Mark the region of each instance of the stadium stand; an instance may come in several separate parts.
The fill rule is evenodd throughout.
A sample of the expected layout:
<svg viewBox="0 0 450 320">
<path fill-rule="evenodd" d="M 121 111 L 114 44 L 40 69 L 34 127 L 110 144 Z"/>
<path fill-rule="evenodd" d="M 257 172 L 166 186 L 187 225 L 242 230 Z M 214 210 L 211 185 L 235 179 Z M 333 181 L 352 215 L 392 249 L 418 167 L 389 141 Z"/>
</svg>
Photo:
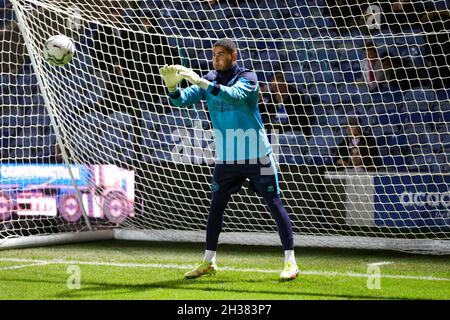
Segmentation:
<svg viewBox="0 0 450 320">
<path fill-rule="evenodd" d="M 176 19 L 159 19 L 160 27 L 167 34 L 195 33 L 196 27 L 221 29 L 224 34 L 233 29 L 236 36 L 249 36 L 256 39 L 255 30 L 263 37 L 266 32 L 287 41 L 244 41 L 248 46 L 240 51 L 240 62 L 245 66 L 254 67 L 255 60 L 259 61 L 258 69 L 266 71 L 258 73 L 259 80 L 265 83 L 278 68 L 284 71 L 287 81 L 306 88 L 306 93 L 313 102 L 317 122 L 313 124 L 312 136 L 305 136 L 297 132 L 287 133 L 280 136 L 281 154 L 280 162 L 331 165 L 333 150 L 342 138 L 342 129 L 348 116 L 357 115 L 364 129 L 369 131 L 376 138 L 384 166 L 389 170 L 398 171 L 449 172 L 450 144 L 449 124 L 450 120 L 449 88 L 434 89 L 428 86 L 403 91 L 398 88 L 390 88 L 389 92 L 369 92 L 361 82 L 360 62 L 364 55 L 364 42 L 360 31 L 351 29 L 340 38 L 336 36 L 333 19 L 319 10 L 325 1 L 291 1 L 286 1 L 286 6 L 273 11 L 270 7 L 270 1 L 259 0 L 243 2 L 238 9 L 231 7 L 225 10 L 226 2 L 218 2 L 212 5 L 222 7 L 215 12 L 224 16 L 221 23 L 199 16 L 198 23 L 188 23 L 190 19 L 177 15 L 191 11 L 176 11 L 181 2 L 165 5 L 164 14 Z M 21 68 L 12 72 L 6 64 L 2 66 L 0 78 L 2 106 L 1 121 L 2 162 L 13 158 L 35 159 L 54 153 L 55 137 L 47 115 L 34 72 L 29 60 L 15 57 Z M 174 128 L 190 127 L 193 121 L 191 112 L 156 113 L 145 110 L 145 103 L 140 102 L 144 109 L 141 126 L 144 144 L 142 158 L 146 161 L 170 159 L 169 152 L 175 145 L 168 137 Z M 107 117 L 108 131 L 96 142 L 106 144 L 112 155 L 98 155 L 92 150 L 84 150 L 87 159 L 106 161 L 117 157 L 135 143 L 131 130 L 131 114 L 116 113 L 108 115 L 88 113 L 82 115 L 88 132 L 79 132 L 80 136 L 92 140 L 97 117 Z M 415 67 L 425 65 L 424 55 L 426 42 L 420 31 L 415 29 L 407 37 L 398 37 L 386 30 L 380 41 L 374 38 L 374 44 L 391 55 L 405 58 Z M 99 71 L 93 68 L 89 50 L 93 47 L 91 34 L 81 36 L 78 57 L 74 69 L 83 68 L 83 72 L 66 73 L 73 76 L 60 81 L 78 81 L 83 88 L 87 82 L 80 76 Z M 91 90 L 66 93 L 68 99 L 74 101 L 74 108 L 82 108 L 82 104 L 95 104 L 106 93 L 102 83 L 95 83 L 94 95 Z M 194 57 L 205 50 L 194 50 L 188 53 L 193 62 L 192 67 L 202 70 L 207 68 L 202 59 Z M 15 28 L 11 26 L 1 30 L 3 39 L 20 39 Z M 10 9 L 2 17 L 0 25 L 6 26 L 14 21 L 14 15 Z M 190 44 L 184 42 L 185 47 L 209 48 L 212 42 L 204 40 Z M 199 110 L 202 127 L 207 128 L 207 115 Z M 321 48 L 311 39 L 318 35 L 322 37 Z M 12 50 L 22 55 L 24 51 L 22 44 Z M 254 8 L 259 10 L 259 18 L 251 20 Z M 122 161 L 128 161 L 137 155 L 125 155 Z M 448 9 L 443 1 L 438 1 L 439 8 Z M 302 27 L 314 25 L 318 28 L 308 28 L 307 35 Z M 284 57 L 296 62 L 283 64 Z M 196 12 L 196 1 L 189 10 Z M 173 47 L 178 44 L 172 39 L 168 41 Z M 124 19 L 129 18 L 129 12 L 124 12 Z M 351 40 L 345 39 L 346 34 L 353 36 Z M 161 125 L 154 126 L 155 117 Z M 148 4 L 157 5 L 159 1 L 152 1 Z M 8 154 L 14 151 L 22 154 Z M 86 32 L 96 32 L 92 28 Z"/>
</svg>

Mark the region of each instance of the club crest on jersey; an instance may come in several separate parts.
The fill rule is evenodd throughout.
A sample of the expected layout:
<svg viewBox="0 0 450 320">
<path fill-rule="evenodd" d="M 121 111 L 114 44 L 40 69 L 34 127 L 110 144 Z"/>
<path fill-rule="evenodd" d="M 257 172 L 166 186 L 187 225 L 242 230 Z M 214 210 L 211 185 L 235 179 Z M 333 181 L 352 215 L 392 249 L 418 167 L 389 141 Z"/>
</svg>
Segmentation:
<svg viewBox="0 0 450 320">
<path fill-rule="evenodd" d="M 219 184 L 217 182 L 213 181 L 211 185 L 211 191 L 213 192 L 217 192 L 219 189 Z"/>
</svg>

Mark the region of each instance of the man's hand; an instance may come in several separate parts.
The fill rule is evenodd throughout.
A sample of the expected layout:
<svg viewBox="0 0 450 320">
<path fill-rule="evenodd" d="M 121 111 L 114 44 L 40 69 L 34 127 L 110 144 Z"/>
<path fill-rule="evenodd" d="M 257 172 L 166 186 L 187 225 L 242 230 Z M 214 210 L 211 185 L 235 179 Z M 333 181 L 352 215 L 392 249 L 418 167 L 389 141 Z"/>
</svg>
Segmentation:
<svg viewBox="0 0 450 320">
<path fill-rule="evenodd" d="M 165 65 L 161 68 L 160 69 L 160 73 L 169 91 L 170 92 L 174 92 L 176 89 L 178 84 L 183 80 L 182 76 L 178 74 L 178 71 L 174 65 L 168 66 L 169 65 Z"/>
<path fill-rule="evenodd" d="M 178 75 L 192 84 L 197 85 L 201 88 L 205 90 L 209 87 L 210 83 L 208 80 L 204 79 L 197 74 L 197 73 L 190 69 L 186 67 L 179 65 L 175 65 L 174 68 L 178 71 Z"/>
</svg>

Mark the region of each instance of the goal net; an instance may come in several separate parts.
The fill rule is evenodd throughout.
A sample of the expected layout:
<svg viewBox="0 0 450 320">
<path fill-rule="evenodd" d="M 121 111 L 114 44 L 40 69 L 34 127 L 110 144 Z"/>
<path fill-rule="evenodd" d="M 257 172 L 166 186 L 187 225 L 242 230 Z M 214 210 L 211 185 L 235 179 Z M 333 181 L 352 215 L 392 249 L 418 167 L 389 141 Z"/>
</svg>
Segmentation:
<svg viewBox="0 0 450 320">
<path fill-rule="evenodd" d="M 259 108 L 277 160 L 282 198 L 291 217 L 297 246 L 320 246 L 389 249 L 434 253 L 450 253 L 450 152 L 449 5 L 444 1 L 351 1 L 311 0 L 190 1 L 2 0 L 1 83 L 2 161 L 0 171 L 0 248 L 10 246 L 13 240 L 42 238 L 50 241 L 63 234 L 70 234 L 74 239 L 95 230 L 114 230 L 107 235 L 119 239 L 140 239 L 182 241 L 203 241 L 210 200 L 215 146 L 207 107 L 204 101 L 185 108 L 174 107 L 158 71 L 165 64 L 182 64 L 204 76 L 212 67 L 212 44 L 223 37 L 233 38 L 238 48 L 238 65 L 257 72 L 260 97 Z M 245 184 L 232 198 L 225 212 L 221 243 L 280 245 L 275 225 L 262 200 Z M 43 58 L 42 52 L 45 41 L 58 33 L 71 37 L 76 45 L 75 57 L 66 67 L 51 67 Z"/>
</svg>

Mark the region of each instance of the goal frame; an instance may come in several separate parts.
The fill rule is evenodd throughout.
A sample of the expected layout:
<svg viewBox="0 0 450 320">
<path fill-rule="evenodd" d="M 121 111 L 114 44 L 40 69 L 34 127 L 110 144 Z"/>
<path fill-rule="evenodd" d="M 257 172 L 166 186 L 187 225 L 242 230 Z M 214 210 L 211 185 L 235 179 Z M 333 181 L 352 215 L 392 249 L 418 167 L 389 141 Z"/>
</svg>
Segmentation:
<svg viewBox="0 0 450 320">
<path fill-rule="evenodd" d="M 48 235 L 29 236 L 16 238 L 9 238 L 0 240 L 0 250 L 47 245 L 56 245 L 70 243 L 106 240 L 173 241 L 204 243 L 204 231 L 173 230 L 169 229 L 161 230 L 156 229 L 146 230 L 129 230 L 118 228 L 110 228 L 99 230 L 92 226 L 84 206 L 82 206 L 83 218 L 86 225 L 86 231 Z M 294 239 L 297 247 L 324 247 L 379 250 L 393 250 L 417 253 L 438 254 L 450 254 L 450 240 L 428 239 L 406 239 L 371 237 L 323 235 L 295 235 Z M 223 232 L 220 236 L 220 244 L 238 244 L 279 246 L 278 233 L 246 232 Z M 53 99 L 47 90 L 48 85 L 38 72 L 36 72 L 38 82 L 52 126 L 55 131 L 57 142 L 61 148 L 62 156 L 70 174 L 76 194 L 80 202 L 83 203 L 81 195 L 72 172 L 70 160 L 51 107 Z M 27 32 L 27 24 L 17 6 L 16 0 L 11 0 L 18 20 L 18 24 L 28 50 L 32 50 L 31 41 Z M 30 58 L 33 66 L 37 71 L 35 57 L 30 53 Z"/>
</svg>

